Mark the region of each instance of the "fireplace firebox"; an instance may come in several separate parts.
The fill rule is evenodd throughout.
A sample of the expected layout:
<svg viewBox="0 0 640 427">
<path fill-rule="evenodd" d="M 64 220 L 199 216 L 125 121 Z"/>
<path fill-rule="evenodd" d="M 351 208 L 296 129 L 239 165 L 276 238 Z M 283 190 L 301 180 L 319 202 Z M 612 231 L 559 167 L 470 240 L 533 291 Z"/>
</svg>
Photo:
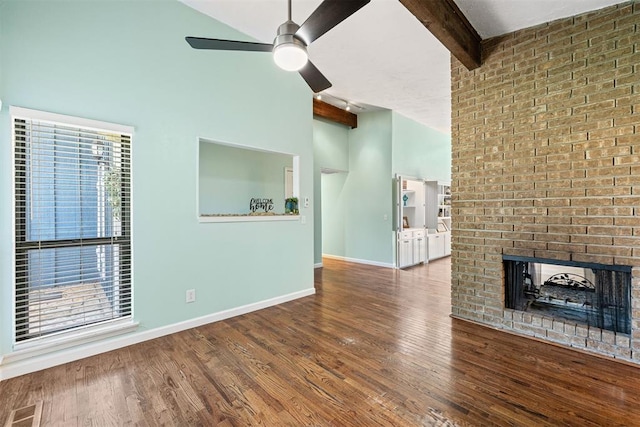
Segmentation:
<svg viewBox="0 0 640 427">
<path fill-rule="evenodd" d="M 631 327 L 631 267 L 627 266 L 595 264 L 537 258 L 504 256 L 505 308 L 528 312 L 533 312 L 556 319 L 561 319 L 629 335 Z"/>
</svg>

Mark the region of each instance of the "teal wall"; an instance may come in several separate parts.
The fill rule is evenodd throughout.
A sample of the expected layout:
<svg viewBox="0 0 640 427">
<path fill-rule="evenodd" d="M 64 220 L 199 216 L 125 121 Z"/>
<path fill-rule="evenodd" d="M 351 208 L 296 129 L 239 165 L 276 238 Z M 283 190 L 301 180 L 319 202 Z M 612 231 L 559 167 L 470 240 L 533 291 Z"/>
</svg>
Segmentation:
<svg viewBox="0 0 640 427">
<path fill-rule="evenodd" d="M 446 181 L 451 181 L 451 136 L 420 124 L 393 111 L 392 120 L 393 124 L 392 137 L 393 141 L 392 158 L 392 173 L 396 174 L 433 180 Z"/>
<path fill-rule="evenodd" d="M 320 169 L 325 168 L 342 171 L 347 171 L 349 167 L 349 127 L 321 119 L 313 119 L 314 170 L 314 215 L 315 219 L 314 224 L 314 261 L 316 265 L 322 263 L 323 240 L 330 236 L 340 232 L 344 219 L 339 209 L 334 209 L 331 200 L 338 195 L 328 194 L 326 198 L 322 192 L 324 179 Z M 326 223 L 327 230 L 323 230 L 323 221 L 330 217 L 321 213 L 326 203 L 329 203 L 330 212 L 336 215 L 336 230 L 332 229 L 332 220 Z M 328 252 L 324 253 L 341 253 L 339 252 Z"/>
<path fill-rule="evenodd" d="M 199 214 L 246 214 L 250 212 L 250 199 L 269 199 L 273 201 L 273 208 L 272 213 L 285 213 L 285 167 L 293 167 L 292 156 L 283 154 L 259 151 L 201 141 L 199 156 Z"/>
<path fill-rule="evenodd" d="M 314 146 L 316 175 L 322 167 L 331 167 L 332 162 L 342 165 L 348 161 L 347 174 L 324 175 L 313 184 L 317 208 L 316 213 L 314 260 L 318 263 L 322 262 L 322 253 L 369 262 L 393 265 L 395 258 L 395 241 L 393 221 L 393 178 L 396 174 L 450 182 L 451 172 L 451 139 L 449 135 L 434 130 L 394 112 L 381 111 L 358 114 L 358 128 L 352 130 L 340 125 L 314 120 Z M 343 165 L 334 169 L 344 170 Z"/>
<path fill-rule="evenodd" d="M 175 1 L 29 1 L 7 0 L 0 4 L 0 97 L 4 101 L 0 117 L 0 336 L 0 355 L 11 352 L 12 223 L 11 208 L 11 153 L 9 105 L 18 106 L 134 126 L 132 166 L 133 170 L 133 246 L 134 316 L 142 330 L 160 327 L 259 301 L 313 288 L 313 211 L 303 208 L 300 213 L 308 218 L 306 225 L 299 222 L 199 223 L 196 214 L 198 137 L 247 145 L 300 155 L 301 196 L 313 194 L 312 94 L 300 76 L 277 69 L 269 54 L 198 51 L 191 49 L 183 39 L 186 35 L 234 38 L 241 36 L 235 31 Z M 186 289 L 196 288 L 197 302 L 184 304 Z"/>
<path fill-rule="evenodd" d="M 392 147 L 391 122 L 391 111 L 377 111 L 376 112 L 360 113 L 358 117 L 358 127 L 349 132 L 349 172 L 344 189 L 344 196 L 349 202 L 346 214 L 345 257 L 381 263 L 393 263 L 392 232 L 392 187 L 390 181 Z"/>
<path fill-rule="evenodd" d="M 349 137 L 351 130 L 349 127 L 322 119 L 313 119 L 313 126 L 314 154 L 314 163 L 320 167 L 325 168 L 342 171 L 347 171 L 349 167 Z"/>
<path fill-rule="evenodd" d="M 392 226 L 391 184 L 388 178 L 391 170 L 391 111 L 359 113 L 356 129 L 318 119 L 314 120 L 314 159 L 316 178 L 314 191 L 316 204 L 314 263 L 321 263 L 323 254 L 355 259 L 376 263 L 391 264 L 393 255 L 390 238 Z M 326 168 L 346 172 L 320 175 L 321 168 Z"/>
</svg>

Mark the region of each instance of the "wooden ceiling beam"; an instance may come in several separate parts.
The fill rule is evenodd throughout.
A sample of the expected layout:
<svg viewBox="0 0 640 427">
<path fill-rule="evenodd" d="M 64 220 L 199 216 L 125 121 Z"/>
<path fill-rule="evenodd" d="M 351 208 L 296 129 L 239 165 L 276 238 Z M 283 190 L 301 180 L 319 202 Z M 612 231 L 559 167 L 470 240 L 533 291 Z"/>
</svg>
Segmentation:
<svg viewBox="0 0 640 427">
<path fill-rule="evenodd" d="M 477 68 L 481 65 L 481 38 L 460 10 L 453 0 L 399 0 L 455 57 L 470 70 Z"/>
<path fill-rule="evenodd" d="M 317 99 L 313 98 L 313 115 L 319 117 L 348 126 L 351 128 L 357 128 L 357 115 Z"/>
</svg>

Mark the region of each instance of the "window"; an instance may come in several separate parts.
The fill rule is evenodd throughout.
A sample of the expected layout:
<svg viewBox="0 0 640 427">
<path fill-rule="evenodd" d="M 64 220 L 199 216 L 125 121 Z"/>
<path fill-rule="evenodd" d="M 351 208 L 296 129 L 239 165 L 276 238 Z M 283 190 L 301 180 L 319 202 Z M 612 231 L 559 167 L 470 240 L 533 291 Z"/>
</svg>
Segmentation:
<svg viewBox="0 0 640 427">
<path fill-rule="evenodd" d="M 15 187 L 15 343 L 29 342 L 39 338 L 78 330 L 131 316 L 131 244 L 130 149 L 132 129 L 128 127 L 11 107 L 13 127 Z"/>
</svg>

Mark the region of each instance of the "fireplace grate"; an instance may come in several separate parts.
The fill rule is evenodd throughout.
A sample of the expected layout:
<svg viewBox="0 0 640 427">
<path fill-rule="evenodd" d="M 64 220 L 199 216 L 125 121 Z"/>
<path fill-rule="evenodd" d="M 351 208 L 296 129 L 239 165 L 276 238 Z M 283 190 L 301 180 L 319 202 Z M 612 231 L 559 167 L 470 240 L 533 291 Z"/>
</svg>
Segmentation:
<svg viewBox="0 0 640 427">
<path fill-rule="evenodd" d="M 631 323 L 631 269 L 614 266 L 572 263 L 564 265 L 555 260 L 548 260 L 528 258 L 524 259 L 509 259 L 505 258 L 505 307 L 522 311 L 537 312 L 551 317 L 574 321 L 612 331 L 629 334 Z"/>
</svg>

